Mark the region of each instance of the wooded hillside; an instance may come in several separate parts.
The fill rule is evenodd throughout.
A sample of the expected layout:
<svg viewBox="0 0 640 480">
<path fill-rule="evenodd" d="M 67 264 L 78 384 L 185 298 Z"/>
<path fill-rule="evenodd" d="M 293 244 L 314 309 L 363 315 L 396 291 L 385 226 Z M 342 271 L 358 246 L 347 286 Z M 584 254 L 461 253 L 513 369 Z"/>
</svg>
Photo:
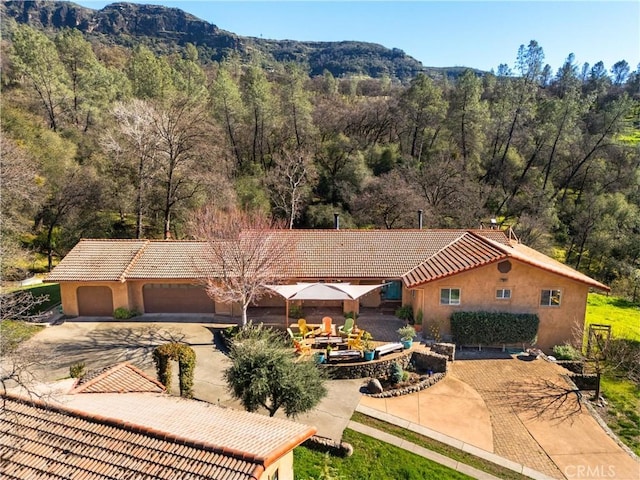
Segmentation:
<svg viewBox="0 0 640 480">
<path fill-rule="evenodd" d="M 196 208 L 204 204 L 262 210 L 296 228 L 332 228 L 334 213 L 340 213 L 342 228 L 416 228 L 418 209 L 423 209 L 425 228 L 476 228 L 495 218 L 500 226 L 511 226 L 522 242 L 539 249 L 614 287 L 622 295 L 632 296 L 640 283 L 640 69 L 633 72 L 623 60 L 615 65 L 576 65 L 571 54 L 557 73 L 544 66 L 543 48 L 534 41 L 514 50 L 515 64 L 481 77 L 469 70 L 455 81 L 418 74 L 407 84 L 366 77 L 335 78 L 330 72 L 315 76 L 299 63 L 278 63 L 266 69 L 258 60 L 248 62 L 235 58 L 203 64 L 192 44 L 162 57 L 141 44 L 129 48 L 93 39 L 90 44 L 78 30 L 65 29 L 50 37 L 29 26 L 12 24 L 2 47 L 2 242 L 3 278 L 10 278 L 37 264 L 25 258 L 33 251 L 55 262 L 81 238 L 185 238 L 185 225 Z"/>
</svg>

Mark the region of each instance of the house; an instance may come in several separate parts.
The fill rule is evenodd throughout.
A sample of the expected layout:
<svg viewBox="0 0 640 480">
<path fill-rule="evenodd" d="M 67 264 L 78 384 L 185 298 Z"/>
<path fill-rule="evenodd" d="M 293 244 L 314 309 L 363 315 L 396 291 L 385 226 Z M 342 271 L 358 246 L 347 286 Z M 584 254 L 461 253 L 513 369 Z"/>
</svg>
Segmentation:
<svg viewBox="0 0 640 480">
<path fill-rule="evenodd" d="M 413 305 L 414 312 L 422 310 L 425 323 L 439 324 L 443 334 L 449 333 L 449 317 L 453 311 L 475 310 L 538 314 L 540 321 L 537 346 L 546 349 L 569 340 L 576 325 L 584 325 L 587 294 L 590 288 L 609 291 L 607 286 L 520 243 L 511 233 L 493 229 L 465 230 L 278 230 L 270 233 L 275 237 L 284 236 L 291 247 L 283 266 L 283 284 L 298 281 L 337 281 L 358 284 L 386 284 L 384 288 L 354 301 L 337 302 L 346 311 L 358 311 L 360 306 L 377 308 L 384 302 Z M 215 274 L 216 267 L 207 263 L 209 245 L 205 242 L 134 240 L 81 240 L 50 274 L 47 281 L 60 282 L 63 311 L 69 315 L 112 315 L 114 308 L 121 307 L 145 313 L 204 313 L 227 316 L 234 311 L 233 306 L 211 300 L 206 294 L 203 284 L 204 279 Z M 284 306 L 284 299 L 274 296 L 260 300 L 262 306 Z"/>
<path fill-rule="evenodd" d="M 57 382 L 45 396 L 47 402 L 18 394 L 1 395 L 0 422 L 0 478 L 62 478 L 213 479 L 256 480 L 293 479 L 293 449 L 316 433 L 315 429 L 295 422 L 222 407 L 199 401 L 170 396 L 164 393 L 164 387 L 127 362 L 88 374 L 69 389 L 65 381 Z"/>
</svg>

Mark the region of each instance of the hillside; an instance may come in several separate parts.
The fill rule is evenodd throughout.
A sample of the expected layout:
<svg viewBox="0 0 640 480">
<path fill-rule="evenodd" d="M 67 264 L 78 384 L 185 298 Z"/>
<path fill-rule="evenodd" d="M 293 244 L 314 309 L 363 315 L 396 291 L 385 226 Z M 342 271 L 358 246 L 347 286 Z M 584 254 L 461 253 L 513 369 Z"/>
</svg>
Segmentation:
<svg viewBox="0 0 640 480">
<path fill-rule="evenodd" d="M 147 45 L 158 53 L 174 51 L 188 43 L 196 45 L 203 61 L 218 61 L 234 53 L 246 58 L 257 53 L 261 55 L 264 63 L 288 61 L 308 63 L 311 75 L 319 75 L 326 69 L 336 76 L 361 75 L 378 78 L 384 75 L 402 80 L 410 79 L 420 72 L 432 71 L 399 49 L 390 49 L 378 44 L 354 41 L 334 42 L 301 42 L 293 40 L 274 40 L 240 36 L 224 30 L 179 9 L 160 6 L 125 3 L 113 3 L 100 10 L 89 9 L 70 2 L 35 1 L 7 1 L 0 6 L 2 15 L 40 29 L 59 30 L 66 27 L 79 29 L 88 37 L 129 47 L 139 42 Z M 460 74 L 459 69 L 444 70 L 449 76 L 456 77 Z M 433 73 L 442 74 L 442 69 L 433 69 Z"/>
</svg>

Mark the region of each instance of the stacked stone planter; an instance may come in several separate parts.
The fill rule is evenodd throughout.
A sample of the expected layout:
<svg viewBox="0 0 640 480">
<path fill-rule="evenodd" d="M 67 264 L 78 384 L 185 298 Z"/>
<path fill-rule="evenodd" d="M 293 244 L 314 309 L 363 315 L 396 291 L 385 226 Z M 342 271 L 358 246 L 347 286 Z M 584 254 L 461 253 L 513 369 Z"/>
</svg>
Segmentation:
<svg viewBox="0 0 640 480">
<path fill-rule="evenodd" d="M 386 377 L 393 363 L 399 363 L 404 370 L 409 364 L 412 356 L 411 350 L 398 355 L 391 355 L 382 359 L 365 362 L 323 364 L 318 366 L 324 368 L 331 379 L 352 379 L 372 377 L 377 378 Z"/>
</svg>

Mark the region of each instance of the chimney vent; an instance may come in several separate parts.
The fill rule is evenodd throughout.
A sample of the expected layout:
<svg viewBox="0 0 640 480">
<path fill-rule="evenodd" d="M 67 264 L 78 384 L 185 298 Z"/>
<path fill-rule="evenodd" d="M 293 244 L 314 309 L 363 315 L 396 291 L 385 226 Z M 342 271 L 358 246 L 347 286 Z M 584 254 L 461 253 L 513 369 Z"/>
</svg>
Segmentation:
<svg viewBox="0 0 640 480">
<path fill-rule="evenodd" d="M 423 227 L 423 210 L 421 209 L 419 210 L 418 211 L 418 229 L 422 229 Z"/>
<path fill-rule="evenodd" d="M 338 213 L 334 213 L 334 228 L 337 230 L 339 230 L 340 226 L 340 217 Z"/>
</svg>

